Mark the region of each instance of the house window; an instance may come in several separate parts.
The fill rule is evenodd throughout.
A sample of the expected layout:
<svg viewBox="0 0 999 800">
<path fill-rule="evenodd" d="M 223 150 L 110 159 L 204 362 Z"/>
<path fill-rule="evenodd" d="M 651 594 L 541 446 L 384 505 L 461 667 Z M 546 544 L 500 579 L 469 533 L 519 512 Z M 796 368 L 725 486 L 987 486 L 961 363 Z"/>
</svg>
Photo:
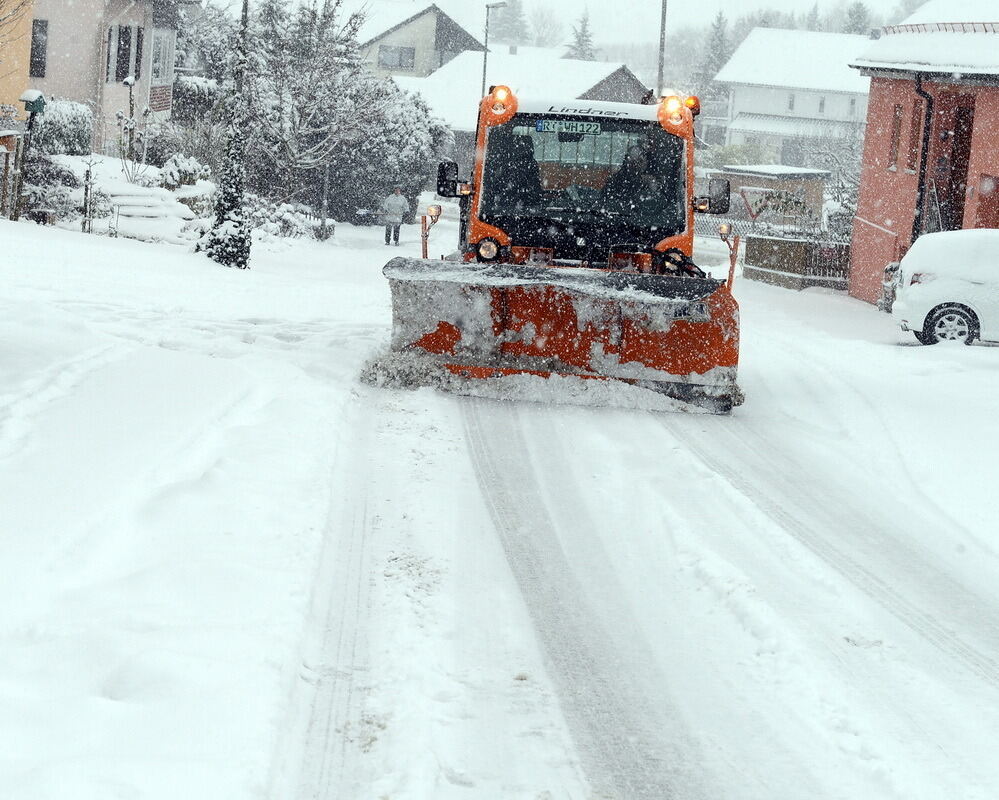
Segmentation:
<svg viewBox="0 0 999 800">
<path fill-rule="evenodd" d="M 174 48 L 175 39 L 173 31 L 166 29 L 154 29 L 152 34 L 151 55 L 151 84 L 159 86 L 173 84 Z"/>
<path fill-rule="evenodd" d="M 909 142 L 906 165 L 906 169 L 910 171 L 915 171 L 921 147 L 920 143 L 922 128 L 923 104 L 921 100 L 914 102 L 910 122 Z"/>
<path fill-rule="evenodd" d="M 31 40 L 29 73 L 30 77 L 44 78 L 46 76 L 47 56 L 48 21 L 36 19 L 32 21 L 32 36 Z"/>
<path fill-rule="evenodd" d="M 889 169 L 895 170 L 897 165 L 900 142 L 902 122 L 904 110 L 902 105 L 895 105 L 891 131 L 890 149 L 889 158 Z"/>
<path fill-rule="evenodd" d="M 122 25 L 108 28 L 106 44 L 107 48 L 106 77 L 107 82 L 115 81 L 120 82 L 129 77 L 134 77 L 137 81 L 142 75 L 142 63 L 144 55 L 144 32 L 143 27 Z"/>
<path fill-rule="evenodd" d="M 818 105 L 818 114 L 825 114 L 826 104 L 826 97 L 820 97 Z"/>
<path fill-rule="evenodd" d="M 401 47 L 380 45 L 378 55 L 378 66 L 387 69 L 413 69 L 415 65 L 415 48 L 409 47 Z"/>
<path fill-rule="evenodd" d="M 850 98 L 849 105 L 849 112 L 851 117 L 856 117 L 857 111 L 857 98 Z"/>
<path fill-rule="evenodd" d="M 788 111 L 794 111 L 795 107 L 795 94 L 791 93 L 788 97 Z"/>
</svg>

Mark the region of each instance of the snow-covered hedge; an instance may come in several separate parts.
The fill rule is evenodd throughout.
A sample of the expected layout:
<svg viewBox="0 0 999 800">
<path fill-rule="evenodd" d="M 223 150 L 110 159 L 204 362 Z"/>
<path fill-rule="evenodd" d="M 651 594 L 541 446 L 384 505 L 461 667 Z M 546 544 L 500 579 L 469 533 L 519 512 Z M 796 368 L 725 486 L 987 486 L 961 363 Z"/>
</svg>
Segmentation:
<svg viewBox="0 0 999 800">
<path fill-rule="evenodd" d="M 86 155 L 92 151 L 93 128 L 93 113 L 86 105 L 69 100 L 53 99 L 46 104 L 44 113 L 36 117 L 36 127 L 32 142 L 32 149 L 37 148 L 39 152 L 50 155 Z"/>
</svg>

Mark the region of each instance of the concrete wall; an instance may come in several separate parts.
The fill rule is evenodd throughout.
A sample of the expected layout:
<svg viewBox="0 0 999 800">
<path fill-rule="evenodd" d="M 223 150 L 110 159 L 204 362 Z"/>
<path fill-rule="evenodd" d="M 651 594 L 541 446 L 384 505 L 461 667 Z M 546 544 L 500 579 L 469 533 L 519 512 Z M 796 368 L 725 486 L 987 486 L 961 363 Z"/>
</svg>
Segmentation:
<svg viewBox="0 0 999 800">
<path fill-rule="evenodd" d="M 888 263 L 899 260 L 910 246 L 918 192 L 918 169 L 921 126 L 913 127 L 913 108 L 918 100 L 912 79 L 873 78 L 872 85 L 858 208 L 853 230 L 850 294 L 869 302 L 876 302 L 880 295 L 883 269 Z M 999 87 L 926 83 L 924 87 L 936 100 L 927 178 L 932 179 L 946 153 L 956 107 L 973 99 L 975 114 L 962 227 L 999 225 L 999 204 L 995 182 L 988 180 L 993 176 L 999 177 Z M 892 163 L 892 138 L 896 105 L 901 107 L 901 127 L 897 159 Z M 910 159 L 910 140 L 917 140 L 917 148 Z"/>
<path fill-rule="evenodd" d="M 1 34 L 0 45 L 0 104 L 14 105 L 18 110 L 18 118 L 24 117 L 23 106 L 18 99 L 29 86 L 29 64 L 32 24 L 32 16 L 30 6 L 23 15 L 9 28 Z"/>
</svg>

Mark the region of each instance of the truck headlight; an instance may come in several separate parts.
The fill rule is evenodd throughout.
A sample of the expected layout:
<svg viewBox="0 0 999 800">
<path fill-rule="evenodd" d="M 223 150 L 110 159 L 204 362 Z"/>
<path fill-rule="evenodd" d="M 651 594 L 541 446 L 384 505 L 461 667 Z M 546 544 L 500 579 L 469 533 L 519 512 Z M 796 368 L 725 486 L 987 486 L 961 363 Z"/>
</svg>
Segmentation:
<svg viewBox="0 0 999 800">
<path fill-rule="evenodd" d="M 499 246 L 493 239 L 483 239 L 477 246 L 477 253 L 480 260 L 485 261 L 492 261 L 496 259 L 499 254 Z"/>
</svg>

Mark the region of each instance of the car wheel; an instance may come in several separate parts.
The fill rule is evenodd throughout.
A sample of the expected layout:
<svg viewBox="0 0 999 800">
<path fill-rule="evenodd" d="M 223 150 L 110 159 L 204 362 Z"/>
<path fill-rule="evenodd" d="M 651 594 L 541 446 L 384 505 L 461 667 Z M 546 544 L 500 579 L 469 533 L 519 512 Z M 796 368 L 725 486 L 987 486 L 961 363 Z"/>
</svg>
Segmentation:
<svg viewBox="0 0 999 800">
<path fill-rule="evenodd" d="M 970 345 L 978 336 L 978 320 L 970 310 L 960 306 L 944 306 L 934 310 L 927 316 L 921 336 L 917 333 L 917 338 L 925 344 L 935 344 L 941 341 L 958 341 Z"/>
</svg>

